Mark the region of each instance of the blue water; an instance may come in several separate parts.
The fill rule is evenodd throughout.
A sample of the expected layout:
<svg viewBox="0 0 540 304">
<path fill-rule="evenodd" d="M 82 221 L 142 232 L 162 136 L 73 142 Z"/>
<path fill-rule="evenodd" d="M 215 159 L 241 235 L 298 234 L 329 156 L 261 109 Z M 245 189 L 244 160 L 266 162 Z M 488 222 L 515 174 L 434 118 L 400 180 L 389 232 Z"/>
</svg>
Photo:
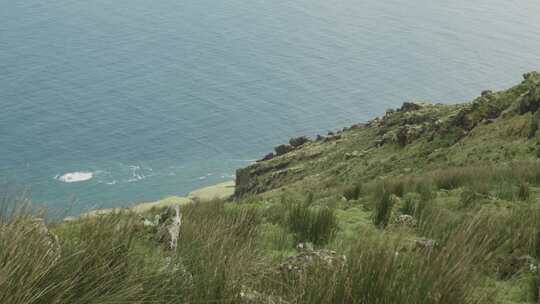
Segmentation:
<svg viewBox="0 0 540 304">
<path fill-rule="evenodd" d="M 183 195 L 195 188 L 233 178 L 235 168 L 245 166 L 291 136 L 304 134 L 313 135 L 363 121 L 405 101 L 422 99 L 443 102 L 458 102 L 471 99 L 484 89 L 501 89 L 517 83 L 524 72 L 540 68 L 540 1 L 534 0 L 363 0 L 271 0 L 155 0 L 30 0 L 18 1 L 0 0 L 0 180 L 28 188 L 35 202 L 52 210 L 63 210 L 74 200 L 73 213 L 97 207 L 123 206 L 134 202 L 155 200 L 168 195 Z M 92 172 L 93 178 L 84 182 L 65 183 L 58 180 L 64 173 Z"/>
</svg>

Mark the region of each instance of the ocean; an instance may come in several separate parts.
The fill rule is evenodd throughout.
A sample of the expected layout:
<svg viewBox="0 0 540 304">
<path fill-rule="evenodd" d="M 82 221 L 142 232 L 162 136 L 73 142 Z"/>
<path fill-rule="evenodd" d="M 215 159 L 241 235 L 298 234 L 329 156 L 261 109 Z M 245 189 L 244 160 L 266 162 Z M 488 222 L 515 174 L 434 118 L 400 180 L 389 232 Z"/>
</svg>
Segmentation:
<svg viewBox="0 0 540 304">
<path fill-rule="evenodd" d="M 74 214 L 91 209 L 131 205 L 136 202 L 157 200 L 169 195 L 183 195 L 194 189 L 234 178 L 235 169 L 249 164 L 293 136 L 323 133 L 367 120 L 407 101 L 416 100 L 451 103 L 471 100 L 485 89 L 504 89 L 519 82 L 524 72 L 540 69 L 540 0 L 396 0 L 332 1 L 310 0 L 211 0 L 33 0 L 15 1 L 1 0 L 0 5 L 0 184 L 28 192 L 35 204 L 56 213 L 69 209 Z"/>
</svg>

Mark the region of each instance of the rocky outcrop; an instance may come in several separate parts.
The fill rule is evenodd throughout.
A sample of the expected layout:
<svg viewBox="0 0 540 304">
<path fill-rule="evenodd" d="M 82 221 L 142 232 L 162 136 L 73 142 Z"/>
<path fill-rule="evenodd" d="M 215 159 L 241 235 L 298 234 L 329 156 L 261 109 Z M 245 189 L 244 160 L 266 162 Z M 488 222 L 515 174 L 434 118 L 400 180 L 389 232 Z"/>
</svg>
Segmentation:
<svg viewBox="0 0 540 304">
<path fill-rule="evenodd" d="M 290 139 L 289 143 L 275 147 L 275 153 L 268 154 L 254 165 L 238 170 L 236 176 L 236 197 L 248 194 L 255 194 L 281 187 L 338 165 L 346 169 L 349 164 L 340 163 L 345 161 L 355 165 L 362 165 L 375 172 L 378 167 L 370 164 L 374 159 L 359 151 L 374 151 L 387 145 L 394 145 L 404 150 L 413 145 L 424 146 L 409 153 L 426 156 L 440 149 L 446 149 L 475 134 L 476 127 L 481 127 L 531 112 L 535 113 L 529 126 L 524 118 L 518 123 L 520 127 L 519 136 L 532 138 L 536 136 L 540 127 L 540 73 L 529 73 L 524 76 L 524 82 L 505 91 L 494 92 L 488 90 L 482 91 L 481 96 L 468 103 L 458 104 L 432 104 L 424 102 L 406 102 L 398 108 L 387 110 L 384 116 L 374 118 L 366 123 L 356 124 L 324 136 L 318 135 L 313 143 L 306 137 L 298 137 Z M 303 159 L 303 155 L 313 154 L 313 150 L 319 153 L 317 157 L 309 160 Z M 303 169 L 305 173 L 299 174 Z"/>
<path fill-rule="evenodd" d="M 235 190 L 234 197 L 240 197 L 248 193 L 255 194 L 262 192 L 268 189 L 268 182 L 272 182 L 272 180 L 265 180 L 265 183 L 258 178 L 270 172 L 281 172 L 289 166 L 290 161 L 286 160 L 280 160 L 282 161 L 259 162 L 244 168 L 237 169 L 236 172 Z"/>
<path fill-rule="evenodd" d="M 180 231 L 182 216 L 179 205 L 173 205 L 166 208 L 165 211 L 160 214 L 155 216 L 153 220 L 143 218 L 143 225 L 146 227 L 152 227 L 155 231 L 155 237 L 157 241 L 165 245 L 166 248 L 175 251 L 178 245 L 178 240 L 180 233 Z"/>
<path fill-rule="evenodd" d="M 335 251 L 323 249 L 318 250 L 314 250 L 313 247 L 308 244 L 301 244 L 304 246 L 297 246 L 299 253 L 286 259 L 283 263 L 280 264 L 278 268 L 280 272 L 287 273 L 294 273 L 298 274 L 306 271 L 310 267 L 314 265 L 322 265 L 330 267 L 342 267 L 346 261 L 346 257 L 343 255 L 338 255 Z"/>
<path fill-rule="evenodd" d="M 310 140 L 309 138 L 305 136 L 300 136 L 302 137 L 298 137 L 292 138 L 289 140 L 289 144 L 293 147 L 299 147 L 309 142 Z"/>
<path fill-rule="evenodd" d="M 290 152 L 290 151 L 294 150 L 294 147 L 292 145 L 286 144 L 282 144 L 280 145 L 275 147 L 274 149 L 276 153 L 277 156 L 280 156 Z"/>
</svg>

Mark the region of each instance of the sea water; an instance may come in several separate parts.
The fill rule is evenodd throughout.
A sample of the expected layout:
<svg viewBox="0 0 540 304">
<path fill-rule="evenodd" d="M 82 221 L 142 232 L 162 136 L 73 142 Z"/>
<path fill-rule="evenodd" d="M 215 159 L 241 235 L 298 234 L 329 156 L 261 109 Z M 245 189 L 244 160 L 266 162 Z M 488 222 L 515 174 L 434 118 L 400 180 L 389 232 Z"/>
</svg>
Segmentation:
<svg viewBox="0 0 540 304">
<path fill-rule="evenodd" d="M 503 89 L 519 82 L 522 73 L 540 68 L 540 0 L 363 0 L 243 0 L 32 0 L 16 1 L 0 0 L 0 182 L 28 190 L 36 204 L 54 210 L 65 210 L 72 203 L 71 212 L 156 200 L 168 195 L 183 195 L 196 188 L 234 178 L 235 169 L 249 164 L 292 136 L 322 133 L 366 120 L 406 101 L 462 102 L 472 99 L 484 89 Z"/>
</svg>

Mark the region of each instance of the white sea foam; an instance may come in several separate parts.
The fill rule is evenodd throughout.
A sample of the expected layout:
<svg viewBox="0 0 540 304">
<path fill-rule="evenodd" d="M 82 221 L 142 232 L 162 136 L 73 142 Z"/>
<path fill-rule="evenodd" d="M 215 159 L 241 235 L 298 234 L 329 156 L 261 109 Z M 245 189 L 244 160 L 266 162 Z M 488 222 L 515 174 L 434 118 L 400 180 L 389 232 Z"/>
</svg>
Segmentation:
<svg viewBox="0 0 540 304">
<path fill-rule="evenodd" d="M 87 181 L 93 178 L 94 174 L 91 172 L 86 172 L 83 171 L 79 172 L 74 172 L 66 173 L 62 175 L 57 175 L 55 178 L 56 180 L 67 183 L 71 183 Z"/>
</svg>

